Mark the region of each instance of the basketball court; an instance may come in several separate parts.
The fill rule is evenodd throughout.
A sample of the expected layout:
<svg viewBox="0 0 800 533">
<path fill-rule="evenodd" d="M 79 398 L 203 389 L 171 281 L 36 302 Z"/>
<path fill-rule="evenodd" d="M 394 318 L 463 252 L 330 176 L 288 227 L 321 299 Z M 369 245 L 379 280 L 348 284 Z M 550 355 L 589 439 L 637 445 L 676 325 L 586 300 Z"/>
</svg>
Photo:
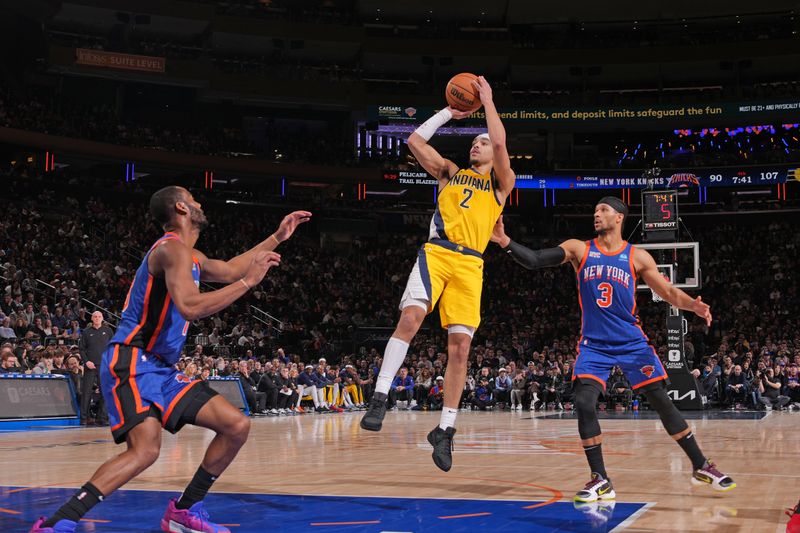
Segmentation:
<svg viewBox="0 0 800 533">
<path fill-rule="evenodd" d="M 444 474 L 433 465 L 425 435 L 438 421 L 438 413 L 401 411 L 388 414 L 381 433 L 364 432 L 358 426 L 361 413 L 254 419 L 249 440 L 232 465 L 215 484 L 205 503 L 212 516 L 235 532 L 278 531 L 361 532 L 488 531 L 590 531 L 777 532 L 786 527 L 782 508 L 792 505 L 800 486 L 800 475 L 793 466 L 800 448 L 796 433 L 798 414 L 782 412 L 724 411 L 685 413 L 707 455 L 736 480 L 739 488 L 724 494 L 690 484 L 690 464 L 679 447 L 667 436 L 654 412 L 601 414 L 607 468 L 618 495 L 614 507 L 575 509 L 571 498 L 589 476 L 572 413 L 484 412 L 462 412 L 459 416 L 452 471 Z M 123 449 L 113 444 L 108 428 L 51 428 L 39 426 L 30 431 L 4 431 L 1 448 L 4 458 L 0 479 L 0 531 L 26 531 L 35 518 L 58 508 L 102 461 Z M 179 495 L 192 475 L 213 435 L 207 431 L 189 426 L 177 436 L 164 433 L 162 453 L 157 463 L 89 513 L 77 531 L 159 531 L 159 522 L 168 498 Z M 753 455 L 749 450 L 763 450 L 764 456 Z"/>
</svg>

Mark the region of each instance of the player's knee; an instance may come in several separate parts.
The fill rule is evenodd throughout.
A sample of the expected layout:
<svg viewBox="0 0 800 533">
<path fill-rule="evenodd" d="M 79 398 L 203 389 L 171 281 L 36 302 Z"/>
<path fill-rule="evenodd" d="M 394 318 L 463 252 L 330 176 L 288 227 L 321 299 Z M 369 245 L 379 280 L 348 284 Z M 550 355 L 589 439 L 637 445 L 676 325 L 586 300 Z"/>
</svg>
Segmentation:
<svg viewBox="0 0 800 533">
<path fill-rule="evenodd" d="M 251 423 L 250 419 L 242 414 L 233 422 L 228 435 L 243 444 L 246 440 L 249 434 Z"/>
<path fill-rule="evenodd" d="M 138 470 L 141 471 L 147 468 L 156 462 L 160 454 L 160 446 L 147 443 L 149 444 L 137 447 L 133 449 L 133 460 L 135 463 Z"/>
<path fill-rule="evenodd" d="M 403 312 L 397 326 L 396 331 L 397 336 L 410 339 L 416 334 L 425 316 L 422 312 L 421 308 L 415 308 L 419 309 L 421 313 L 411 312 L 412 311 Z M 421 319 L 419 315 L 419 314 L 422 314 Z M 408 309 L 414 309 L 413 307 Z"/>
<path fill-rule="evenodd" d="M 688 424 L 668 396 L 664 387 L 661 386 L 645 391 L 646 398 L 652 409 L 658 412 L 664 427 L 669 435 L 675 435 L 684 431 L 688 428 Z"/>
<path fill-rule="evenodd" d="M 579 384 L 576 388 L 574 405 L 575 409 L 579 416 L 596 416 L 595 414 L 597 401 L 599 397 L 599 392 L 594 387 L 582 384 Z"/>
</svg>

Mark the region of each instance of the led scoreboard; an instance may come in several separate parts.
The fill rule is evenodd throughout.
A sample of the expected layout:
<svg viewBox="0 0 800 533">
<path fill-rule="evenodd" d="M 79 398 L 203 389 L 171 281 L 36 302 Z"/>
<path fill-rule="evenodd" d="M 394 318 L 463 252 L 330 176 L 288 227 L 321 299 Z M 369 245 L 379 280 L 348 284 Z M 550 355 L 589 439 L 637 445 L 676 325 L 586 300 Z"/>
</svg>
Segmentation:
<svg viewBox="0 0 800 533">
<path fill-rule="evenodd" d="M 642 222 L 644 239 L 649 242 L 656 242 L 675 241 L 677 236 L 678 222 L 677 192 L 673 190 L 661 190 L 659 191 L 642 191 Z"/>
</svg>

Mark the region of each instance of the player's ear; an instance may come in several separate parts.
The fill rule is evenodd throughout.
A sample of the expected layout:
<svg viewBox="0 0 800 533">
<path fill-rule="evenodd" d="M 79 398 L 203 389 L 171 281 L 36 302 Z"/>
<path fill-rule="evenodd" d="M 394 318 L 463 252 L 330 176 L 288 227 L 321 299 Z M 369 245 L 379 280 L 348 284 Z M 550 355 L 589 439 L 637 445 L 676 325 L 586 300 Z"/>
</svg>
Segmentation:
<svg viewBox="0 0 800 533">
<path fill-rule="evenodd" d="M 180 214 L 187 214 L 189 213 L 189 209 L 187 204 L 183 201 L 179 201 L 175 203 L 175 207 L 176 211 Z"/>
</svg>

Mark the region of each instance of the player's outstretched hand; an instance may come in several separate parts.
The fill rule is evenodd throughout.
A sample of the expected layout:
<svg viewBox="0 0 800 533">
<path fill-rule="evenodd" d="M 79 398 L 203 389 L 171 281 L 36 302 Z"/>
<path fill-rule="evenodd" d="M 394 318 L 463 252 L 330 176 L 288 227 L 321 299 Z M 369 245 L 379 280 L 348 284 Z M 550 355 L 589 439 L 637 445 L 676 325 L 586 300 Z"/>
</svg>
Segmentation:
<svg viewBox="0 0 800 533">
<path fill-rule="evenodd" d="M 281 256 L 274 252 L 259 252 L 252 261 L 244 278 L 245 281 L 249 287 L 253 287 L 262 281 L 269 269 L 280 264 Z"/>
<path fill-rule="evenodd" d="M 274 235 L 279 242 L 282 242 L 290 238 L 298 226 L 301 224 L 309 221 L 313 213 L 306 211 L 295 211 L 285 216 Z"/>
<path fill-rule="evenodd" d="M 493 229 L 491 237 L 491 241 L 496 243 L 504 248 L 508 246 L 510 239 L 505 232 L 503 219 L 502 214 L 498 219 Z"/>
<path fill-rule="evenodd" d="M 710 326 L 712 322 L 712 316 L 709 305 L 703 302 L 699 295 L 693 302 L 692 311 L 697 315 L 702 318 L 706 321 L 707 326 L 711 327 Z"/>
<path fill-rule="evenodd" d="M 448 108 L 451 112 L 452 118 L 456 120 L 460 120 L 469 117 L 476 110 L 469 111 L 465 111 L 459 110 L 449 105 Z"/>
<path fill-rule="evenodd" d="M 492 101 L 493 96 L 491 87 L 487 81 L 484 76 L 478 76 L 474 82 L 473 80 L 473 85 L 479 93 L 480 99 L 483 104 L 485 104 Z"/>
</svg>

